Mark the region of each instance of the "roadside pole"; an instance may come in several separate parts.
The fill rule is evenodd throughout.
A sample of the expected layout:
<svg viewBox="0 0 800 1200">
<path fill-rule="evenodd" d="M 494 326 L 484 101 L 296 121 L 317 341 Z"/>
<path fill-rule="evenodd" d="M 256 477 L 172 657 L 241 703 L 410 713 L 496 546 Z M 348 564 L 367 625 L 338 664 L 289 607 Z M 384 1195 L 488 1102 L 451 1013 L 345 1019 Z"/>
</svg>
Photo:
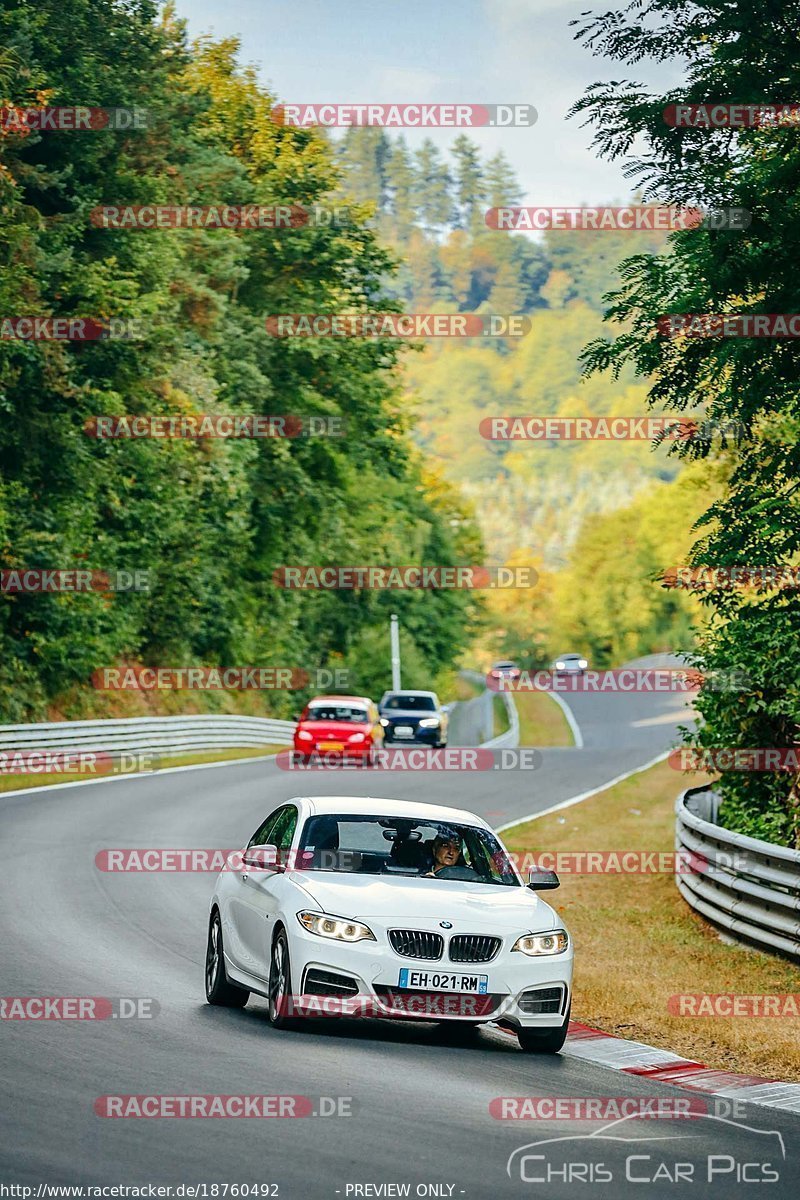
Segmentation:
<svg viewBox="0 0 800 1200">
<path fill-rule="evenodd" d="M 399 635 L 399 624 L 397 614 L 392 614 L 390 622 L 391 669 L 392 671 L 392 689 L 396 691 L 400 690 L 402 686 L 401 679 L 401 669 Z"/>
</svg>

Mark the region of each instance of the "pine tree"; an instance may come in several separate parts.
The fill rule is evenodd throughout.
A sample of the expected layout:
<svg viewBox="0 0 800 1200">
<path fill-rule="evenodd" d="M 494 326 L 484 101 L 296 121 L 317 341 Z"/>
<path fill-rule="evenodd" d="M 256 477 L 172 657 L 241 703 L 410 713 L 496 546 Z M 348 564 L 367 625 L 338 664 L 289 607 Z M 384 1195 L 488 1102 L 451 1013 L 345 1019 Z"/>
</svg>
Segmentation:
<svg viewBox="0 0 800 1200">
<path fill-rule="evenodd" d="M 486 195 L 483 172 L 480 159 L 479 148 L 462 133 L 453 143 L 452 154 L 455 161 L 455 173 L 456 197 L 459 227 L 470 230 L 475 229 L 483 220 L 482 207 L 485 203 Z"/>
<path fill-rule="evenodd" d="M 416 208 L 423 225 L 430 232 L 438 233 L 445 227 L 452 225 L 454 218 L 454 207 L 451 193 L 452 179 L 437 147 L 430 139 L 426 139 L 414 155 L 416 172 Z"/>
</svg>

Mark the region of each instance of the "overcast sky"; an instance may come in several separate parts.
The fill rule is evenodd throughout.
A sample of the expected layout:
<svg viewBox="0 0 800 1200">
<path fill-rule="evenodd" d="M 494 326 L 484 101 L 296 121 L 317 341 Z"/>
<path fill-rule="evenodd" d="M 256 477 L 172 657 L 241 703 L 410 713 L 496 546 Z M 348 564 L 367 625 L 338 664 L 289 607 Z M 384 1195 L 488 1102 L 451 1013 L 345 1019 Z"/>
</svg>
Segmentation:
<svg viewBox="0 0 800 1200">
<path fill-rule="evenodd" d="M 602 12 L 608 5 L 587 0 L 298 0 L 297 4 L 284 0 L 176 0 L 192 37 L 205 33 L 241 38 L 243 60 L 257 64 L 262 81 L 284 101 L 313 103 L 402 102 L 532 103 L 540 114 L 534 128 L 476 129 L 469 134 L 489 155 L 502 147 L 515 169 L 531 205 L 574 204 L 628 199 L 631 190 L 618 165 L 601 162 L 590 148 L 590 132 L 565 114 L 589 82 L 623 76 L 663 89 L 679 81 L 679 70 L 640 64 L 632 70 L 594 57 L 575 41 L 568 22 L 589 7 Z M 428 133 L 445 149 L 460 131 L 443 129 Z M 416 146 L 425 134 L 406 130 L 409 144 Z"/>
</svg>

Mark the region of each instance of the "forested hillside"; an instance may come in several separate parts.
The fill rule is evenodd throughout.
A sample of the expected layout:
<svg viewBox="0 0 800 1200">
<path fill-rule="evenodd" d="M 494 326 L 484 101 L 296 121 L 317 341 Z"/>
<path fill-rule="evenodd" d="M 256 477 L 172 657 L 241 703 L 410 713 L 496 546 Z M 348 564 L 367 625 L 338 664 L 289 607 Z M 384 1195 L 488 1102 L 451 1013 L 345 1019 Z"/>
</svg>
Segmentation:
<svg viewBox="0 0 800 1200">
<path fill-rule="evenodd" d="M 402 137 L 392 137 L 378 129 L 351 129 L 337 144 L 343 197 L 371 206 L 374 226 L 405 261 L 389 288 L 412 311 L 473 311 L 530 316 L 530 333 L 519 339 L 429 340 L 423 353 L 405 354 L 405 402 L 416 417 L 415 439 L 473 505 L 492 559 L 536 567 L 540 579 L 533 590 L 492 593 L 489 597 L 490 623 L 475 647 L 482 660 L 508 653 L 529 664 L 543 663 L 568 648 L 583 651 L 598 666 L 657 650 L 690 648 L 701 609 L 688 595 L 663 589 L 658 581 L 664 569 L 686 558 L 694 538 L 691 527 L 717 493 L 724 470 L 684 478 L 669 441 L 654 449 L 649 441 L 488 442 L 478 433 L 481 420 L 492 415 L 639 416 L 646 413 L 647 382 L 624 366 L 616 380 L 609 373 L 583 378 L 581 354 L 586 344 L 603 333 L 604 295 L 619 286 L 618 266 L 625 256 L 665 252 L 667 239 L 655 233 L 546 232 L 540 240 L 487 228 L 486 208 L 520 201 L 519 187 L 502 153 L 485 160 L 466 136 L 457 137 L 447 157 L 428 140 L 412 154 Z"/>
<path fill-rule="evenodd" d="M 475 506 L 490 555 L 502 562 L 520 550 L 552 567 L 563 566 L 586 518 L 623 507 L 649 484 L 673 479 L 678 467 L 665 446 L 653 452 L 649 443 L 488 443 L 477 432 L 480 419 L 497 414 L 560 415 L 643 415 L 646 387 L 627 370 L 615 381 L 609 377 L 582 379 L 579 356 L 584 345 L 602 332 L 603 295 L 618 285 L 617 265 L 626 255 L 661 251 L 666 241 L 659 233 L 548 232 L 538 241 L 527 235 L 488 229 L 484 216 L 488 207 L 519 203 L 520 188 L 502 152 L 486 159 L 464 134 L 456 138 L 447 157 L 428 139 L 413 153 L 402 138 L 378 129 L 349 129 L 337 144 L 344 196 L 373 207 L 375 228 L 405 261 L 389 288 L 412 311 L 461 311 L 531 315 L 531 331 L 521 339 L 430 340 L 424 354 L 408 354 L 405 362 L 406 402 L 419 418 L 415 437 Z"/>
</svg>

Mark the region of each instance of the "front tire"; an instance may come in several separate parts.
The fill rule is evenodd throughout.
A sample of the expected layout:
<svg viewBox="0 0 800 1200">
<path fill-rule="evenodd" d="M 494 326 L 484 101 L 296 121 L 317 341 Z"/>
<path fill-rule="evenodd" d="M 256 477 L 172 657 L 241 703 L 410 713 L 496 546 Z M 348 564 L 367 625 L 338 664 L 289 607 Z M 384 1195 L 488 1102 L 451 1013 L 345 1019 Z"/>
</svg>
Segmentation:
<svg viewBox="0 0 800 1200">
<path fill-rule="evenodd" d="M 527 1053 L 554 1054 L 560 1052 L 566 1039 L 570 1017 L 570 1009 L 568 1009 L 562 1025 L 552 1029 L 518 1028 L 517 1032 L 520 1048 Z"/>
<path fill-rule="evenodd" d="M 292 991 L 291 986 L 291 971 L 287 936 L 284 930 L 280 929 L 273 940 L 268 987 L 268 1018 L 272 1026 L 277 1029 L 291 1029 L 297 1024 L 290 1016 Z"/>
<path fill-rule="evenodd" d="M 211 1005 L 233 1008 L 242 1008 L 247 1004 L 250 994 L 249 990 L 240 987 L 231 983 L 227 978 L 225 967 L 221 924 L 219 912 L 215 910 L 209 924 L 205 971 L 205 988 L 207 1002 Z"/>
</svg>

